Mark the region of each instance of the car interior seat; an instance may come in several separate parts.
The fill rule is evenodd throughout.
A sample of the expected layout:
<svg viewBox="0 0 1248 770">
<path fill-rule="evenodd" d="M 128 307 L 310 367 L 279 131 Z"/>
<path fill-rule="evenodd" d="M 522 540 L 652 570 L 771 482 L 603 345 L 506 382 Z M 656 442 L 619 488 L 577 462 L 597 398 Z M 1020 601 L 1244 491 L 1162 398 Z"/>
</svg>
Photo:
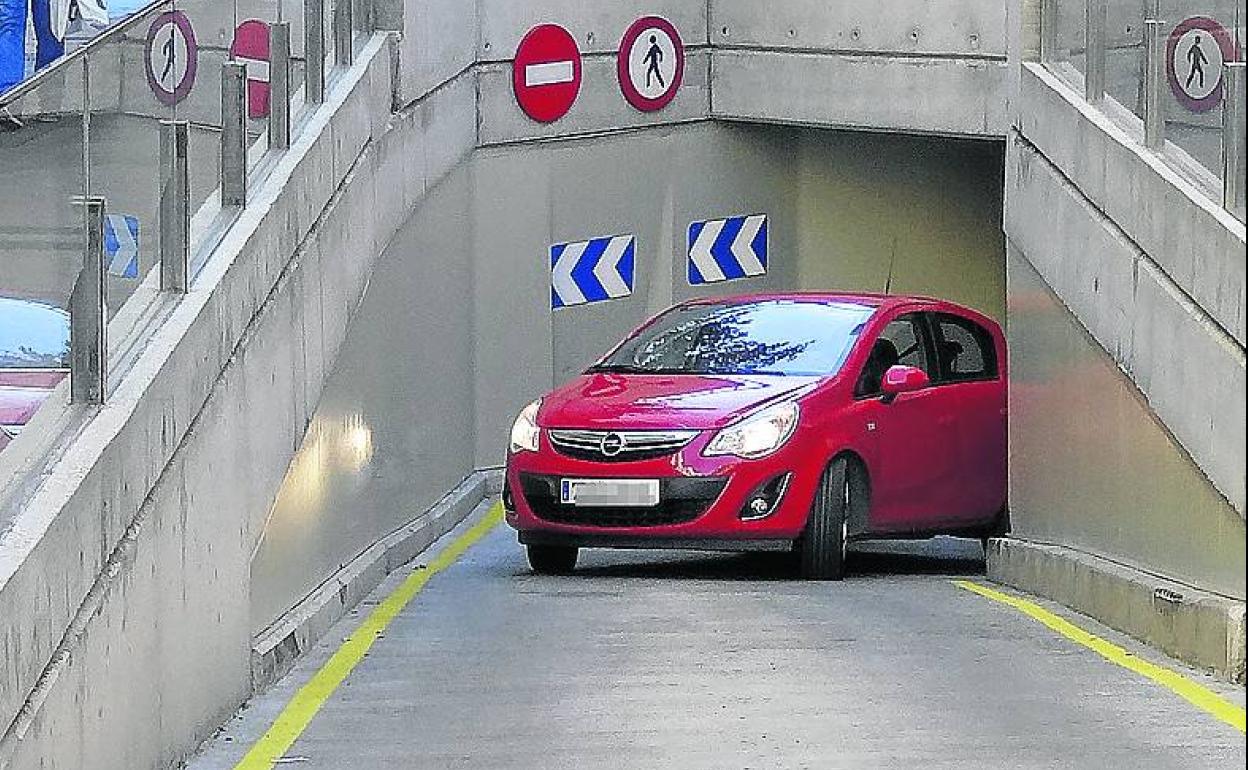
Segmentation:
<svg viewBox="0 0 1248 770">
<path fill-rule="evenodd" d="M 900 359 L 899 353 L 894 343 L 887 339 L 881 338 L 875 342 L 856 387 L 855 394 L 859 396 L 870 395 L 880 392 L 884 375 L 891 366 L 897 365 Z"/>
<path fill-rule="evenodd" d="M 951 340 L 944 340 L 938 343 L 938 354 L 940 361 L 941 371 L 948 373 L 955 373 L 954 363 L 963 351 L 963 346 L 959 342 Z"/>
</svg>

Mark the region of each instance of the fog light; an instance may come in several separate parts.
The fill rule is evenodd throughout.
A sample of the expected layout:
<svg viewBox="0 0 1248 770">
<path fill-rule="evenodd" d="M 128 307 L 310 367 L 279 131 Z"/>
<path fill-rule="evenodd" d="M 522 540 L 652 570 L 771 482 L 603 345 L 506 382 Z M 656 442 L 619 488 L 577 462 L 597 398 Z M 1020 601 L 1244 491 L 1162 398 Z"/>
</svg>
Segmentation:
<svg viewBox="0 0 1248 770">
<path fill-rule="evenodd" d="M 786 473 L 769 480 L 752 492 L 738 517 L 744 520 L 755 520 L 765 518 L 777 510 L 790 480 L 791 474 Z"/>
</svg>

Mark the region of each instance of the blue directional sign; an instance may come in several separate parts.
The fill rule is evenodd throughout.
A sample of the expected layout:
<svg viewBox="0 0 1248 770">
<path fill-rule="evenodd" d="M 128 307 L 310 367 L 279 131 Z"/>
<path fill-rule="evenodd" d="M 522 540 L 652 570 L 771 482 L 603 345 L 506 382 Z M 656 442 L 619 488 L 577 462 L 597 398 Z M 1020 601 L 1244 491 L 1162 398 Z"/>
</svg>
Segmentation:
<svg viewBox="0 0 1248 770">
<path fill-rule="evenodd" d="M 768 231 L 767 214 L 756 214 L 692 222 L 688 230 L 688 279 L 691 286 L 765 275 L 768 258 Z"/>
<path fill-rule="evenodd" d="M 137 217 L 123 214 L 109 214 L 105 216 L 104 244 L 108 265 L 108 272 L 112 275 L 129 279 L 137 279 L 139 275 L 139 221 Z"/>
<path fill-rule="evenodd" d="M 576 242 L 552 245 L 550 249 L 551 265 L 551 309 L 597 302 L 631 295 L 634 285 L 635 239 L 633 235 L 619 235 Z"/>
</svg>

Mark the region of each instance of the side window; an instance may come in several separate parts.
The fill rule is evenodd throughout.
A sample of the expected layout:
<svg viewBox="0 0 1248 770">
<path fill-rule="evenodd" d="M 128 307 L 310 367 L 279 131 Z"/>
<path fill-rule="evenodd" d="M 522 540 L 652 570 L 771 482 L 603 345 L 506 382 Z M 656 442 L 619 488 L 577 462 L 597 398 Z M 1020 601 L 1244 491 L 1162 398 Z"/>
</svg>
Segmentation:
<svg viewBox="0 0 1248 770">
<path fill-rule="evenodd" d="M 938 314 L 934 317 L 935 345 L 941 379 L 945 381 L 963 381 L 991 379 L 997 377 L 997 363 L 994 343 L 990 332 L 968 319 L 946 314 Z"/>
<path fill-rule="evenodd" d="M 909 314 L 901 316 L 887 324 L 873 344 L 870 354 L 856 383 L 855 397 L 870 397 L 880 393 L 883 377 L 888 368 L 895 365 L 908 365 L 921 369 L 932 376 L 927 348 L 924 341 L 920 314 Z"/>
</svg>

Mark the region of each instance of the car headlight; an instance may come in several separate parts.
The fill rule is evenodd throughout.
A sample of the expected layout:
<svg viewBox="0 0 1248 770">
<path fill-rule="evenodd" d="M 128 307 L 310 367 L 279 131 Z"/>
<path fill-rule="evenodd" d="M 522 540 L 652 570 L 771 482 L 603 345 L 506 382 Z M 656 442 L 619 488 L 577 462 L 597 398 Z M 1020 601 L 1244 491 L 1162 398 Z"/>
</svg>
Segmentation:
<svg viewBox="0 0 1248 770">
<path fill-rule="evenodd" d="M 513 425 L 510 434 L 510 451 L 514 453 L 523 451 L 538 452 L 540 431 L 536 421 L 541 402 L 540 398 L 526 406 L 520 413 Z"/>
<path fill-rule="evenodd" d="M 747 459 L 756 459 L 775 452 L 792 436 L 798 422 L 800 411 L 796 403 L 786 402 L 765 408 L 748 416 L 740 422 L 722 429 L 709 443 L 704 451 L 707 456 L 732 455 Z"/>
</svg>

